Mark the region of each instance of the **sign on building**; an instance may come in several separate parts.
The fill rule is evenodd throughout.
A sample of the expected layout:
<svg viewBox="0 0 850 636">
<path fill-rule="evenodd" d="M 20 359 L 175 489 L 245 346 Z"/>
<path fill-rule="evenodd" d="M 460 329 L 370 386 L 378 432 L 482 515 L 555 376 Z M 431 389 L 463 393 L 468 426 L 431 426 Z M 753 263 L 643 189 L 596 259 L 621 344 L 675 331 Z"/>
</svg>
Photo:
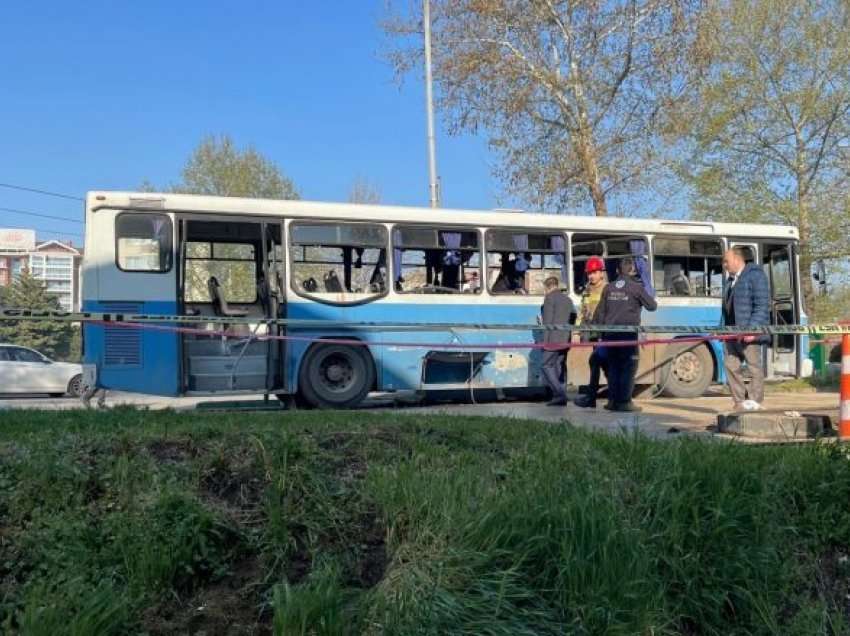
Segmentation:
<svg viewBox="0 0 850 636">
<path fill-rule="evenodd" d="M 0 229 L 0 251 L 28 252 L 34 251 L 36 243 L 36 234 L 35 230 L 18 229 Z"/>
</svg>

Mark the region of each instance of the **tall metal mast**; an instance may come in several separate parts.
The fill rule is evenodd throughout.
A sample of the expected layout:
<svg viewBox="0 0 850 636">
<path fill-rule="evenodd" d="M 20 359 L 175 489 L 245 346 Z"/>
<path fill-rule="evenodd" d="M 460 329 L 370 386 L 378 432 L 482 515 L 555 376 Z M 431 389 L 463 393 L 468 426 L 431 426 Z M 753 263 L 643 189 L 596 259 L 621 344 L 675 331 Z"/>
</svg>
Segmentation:
<svg viewBox="0 0 850 636">
<path fill-rule="evenodd" d="M 430 206 L 437 209 L 440 205 L 436 160 L 433 105 L 432 82 L 431 41 L 430 6 L 430 0 L 424 0 L 423 15 L 425 50 L 426 107 L 429 174 L 429 192 Z"/>
</svg>

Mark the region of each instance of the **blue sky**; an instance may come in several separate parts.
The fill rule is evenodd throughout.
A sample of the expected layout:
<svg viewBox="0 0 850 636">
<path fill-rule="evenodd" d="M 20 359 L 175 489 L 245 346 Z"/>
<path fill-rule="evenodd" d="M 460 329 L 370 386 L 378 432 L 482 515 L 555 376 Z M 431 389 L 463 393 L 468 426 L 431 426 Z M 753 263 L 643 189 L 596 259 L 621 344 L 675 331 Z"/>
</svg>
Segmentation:
<svg viewBox="0 0 850 636">
<path fill-rule="evenodd" d="M 325 3 L 185 1 L 6 3 L 0 23 L 0 182 L 80 195 L 91 189 L 136 189 L 144 179 L 163 186 L 176 181 L 188 155 L 204 135 L 228 133 L 241 145 L 251 144 L 274 161 L 295 181 L 305 199 L 345 201 L 354 178 L 361 176 L 379 185 L 385 202 L 409 205 L 427 204 L 427 172 L 423 86 L 419 77 L 411 75 L 399 87 L 388 64 L 380 57 L 387 44 L 379 25 L 385 0 Z M 490 173 L 494 158 L 482 137 L 450 137 L 440 125 L 437 141 L 438 167 L 442 180 L 444 206 L 488 209 L 499 205 L 501 189 Z M 81 219 L 81 203 L 0 188 L 0 206 Z M 0 226 L 38 227 L 41 238 L 63 237 L 80 242 L 81 225 L 0 211 Z"/>
</svg>

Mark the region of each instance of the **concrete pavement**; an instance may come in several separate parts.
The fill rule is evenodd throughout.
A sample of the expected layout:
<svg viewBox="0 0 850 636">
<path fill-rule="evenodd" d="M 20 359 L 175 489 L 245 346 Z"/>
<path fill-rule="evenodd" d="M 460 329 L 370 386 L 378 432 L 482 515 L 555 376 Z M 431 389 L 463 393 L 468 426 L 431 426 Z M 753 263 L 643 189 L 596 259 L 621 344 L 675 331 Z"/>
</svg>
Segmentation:
<svg viewBox="0 0 850 636">
<path fill-rule="evenodd" d="M 610 413 L 602 408 L 603 399 L 597 409 L 582 409 L 570 403 L 565 407 L 550 407 L 541 402 L 506 401 L 479 403 L 457 403 L 426 406 L 398 406 L 399 412 L 415 414 L 430 413 L 441 413 L 449 415 L 513 417 L 519 419 L 531 419 L 555 423 L 562 422 L 587 429 L 609 432 L 638 429 L 645 434 L 656 437 L 669 437 L 676 434 L 712 435 L 718 413 L 727 412 L 731 399 L 716 389 L 712 394 L 701 398 L 687 399 L 660 398 L 638 401 L 644 411 L 639 414 Z M 107 394 L 106 406 L 111 407 L 126 405 L 154 409 L 171 408 L 187 412 L 199 408 L 229 408 L 237 401 L 251 408 L 275 408 L 278 402 L 273 397 L 264 405 L 261 395 L 173 398 L 117 392 Z M 837 393 L 820 393 L 772 393 L 767 396 L 765 407 L 771 412 L 782 413 L 789 412 L 825 414 L 835 421 L 837 417 L 839 398 Z M 81 408 L 80 400 L 68 398 L 33 397 L 0 397 L 0 409 L 66 409 Z M 374 394 L 363 408 L 386 408 L 393 405 L 392 396 Z"/>
</svg>

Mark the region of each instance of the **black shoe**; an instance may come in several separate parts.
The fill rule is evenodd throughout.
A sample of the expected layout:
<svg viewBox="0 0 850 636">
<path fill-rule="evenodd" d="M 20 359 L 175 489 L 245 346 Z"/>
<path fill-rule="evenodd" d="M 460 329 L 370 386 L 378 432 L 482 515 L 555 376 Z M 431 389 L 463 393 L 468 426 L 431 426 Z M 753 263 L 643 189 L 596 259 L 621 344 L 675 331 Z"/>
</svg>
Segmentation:
<svg viewBox="0 0 850 636">
<path fill-rule="evenodd" d="M 604 405 L 604 409 L 611 411 L 617 411 L 616 406 L 613 402 L 609 401 Z"/>
<path fill-rule="evenodd" d="M 587 395 L 585 395 L 578 398 L 574 401 L 575 405 L 582 408 L 596 408 L 596 399 L 591 397 Z"/>
<path fill-rule="evenodd" d="M 545 405 L 550 406 L 562 406 L 566 405 L 567 401 L 566 399 L 562 398 L 556 398 L 551 400 Z"/>
<path fill-rule="evenodd" d="M 623 403 L 618 403 L 614 404 L 610 410 L 617 412 L 626 412 L 637 413 L 642 412 L 642 408 L 630 401 Z"/>
</svg>

